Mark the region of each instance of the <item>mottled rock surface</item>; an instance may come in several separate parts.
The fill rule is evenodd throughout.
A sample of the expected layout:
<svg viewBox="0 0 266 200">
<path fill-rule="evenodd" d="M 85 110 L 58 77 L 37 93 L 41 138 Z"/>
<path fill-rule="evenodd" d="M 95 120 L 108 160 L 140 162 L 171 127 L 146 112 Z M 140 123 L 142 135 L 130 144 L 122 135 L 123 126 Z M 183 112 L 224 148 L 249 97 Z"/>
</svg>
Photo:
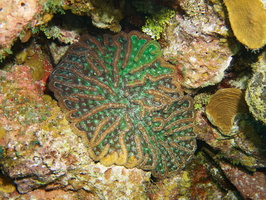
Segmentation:
<svg viewBox="0 0 266 200">
<path fill-rule="evenodd" d="M 172 20 L 165 30 L 164 34 L 164 38 L 169 45 L 164 50 L 164 57 L 171 62 L 176 64 L 182 73 L 183 77 L 182 85 L 187 88 L 196 88 L 209 86 L 220 82 L 224 76 L 224 72 L 229 65 L 235 50 L 227 36 L 229 35 L 225 20 L 218 13 L 211 4 L 207 4 L 202 0 L 194 0 L 192 1 L 181 1 L 180 3 L 182 7 L 187 14 L 185 15 L 177 14 Z M 220 8 L 219 12 L 224 12 Z"/>
<path fill-rule="evenodd" d="M 41 187 L 47 190 L 54 190 L 60 188 L 65 188 L 65 190 L 85 190 L 93 193 L 93 198 L 108 199 L 114 199 L 115 197 L 124 198 L 125 194 L 131 198 L 141 199 L 145 199 L 145 186 L 143 183 L 149 180 L 149 174 L 139 169 L 129 169 L 119 166 L 115 166 L 105 167 L 99 164 L 95 164 L 90 158 L 86 149 L 82 142 L 77 135 L 72 132 L 68 122 L 56 104 L 56 102 L 45 96 L 40 88 L 36 86 L 36 82 L 32 78 L 29 67 L 25 66 L 14 66 L 11 71 L 7 73 L 2 71 L 1 82 L 1 93 L 0 97 L 1 107 L 0 111 L 1 127 L 1 134 L 0 143 L 1 151 L 0 160 L 2 172 L 13 179 L 19 193 L 28 193 Z M 3 195 L 7 197 L 12 197 L 13 193 Z M 44 194 L 40 191 L 38 199 Z M 70 195 L 67 191 L 66 195 Z"/>
</svg>

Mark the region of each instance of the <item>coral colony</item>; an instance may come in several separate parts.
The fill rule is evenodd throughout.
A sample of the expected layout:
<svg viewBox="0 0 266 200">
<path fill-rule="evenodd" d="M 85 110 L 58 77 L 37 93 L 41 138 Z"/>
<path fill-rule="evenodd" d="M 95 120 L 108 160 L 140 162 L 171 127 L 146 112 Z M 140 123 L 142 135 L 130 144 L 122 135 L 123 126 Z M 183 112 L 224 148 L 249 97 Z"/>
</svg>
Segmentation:
<svg viewBox="0 0 266 200">
<path fill-rule="evenodd" d="M 160 46 L 157 42 L 152 40 L 147 36 L 135 31 L 128 33 L 120 33 L 115 36 L 105 35 L 101 38 L 90 36 L 83 36 L 78 43 L 72 45 L 51 75 L 50 88 L 54 93 L 59 102 L 60 107 L 67 113 L 67 118 L 71 123 L 75 132 L 82 137 L 86 144 L 91 158 L 107 166 L 114 164 L 121 165 L 130 168 L 136 167 L 146 170 L 150 170 L 154 176 L 160 178 L 170 176 L 184 166 L 187 161 L 191 158 L 196 148 L 195 133 L 193 132 L 194 116 L 192 98 L 183 94 L 177 79 L 177 73 L 176 68 L 162 60 Z"/>
<path fill-rule="evenodd" d="M 229 0 L 224 0 L 224 2 L 228 11 L 229 18 L 230 24 L 235 36 L 238 40 L 240 42 L 246 46 L 251 49 L 257 49 L 261 48 L 265 45 L 266 39 L 266 25 L 265 27 L 266 16 L 263 2 L 260 0 L 256 0 L 252 1 L 246 0 L 237 1 Z"/>
<path fill-rule="evenodd" d="M 238 116 L 236 115 L 242 114 L 248 111 L 248 108 L 245 101 L 244 97 L 244 93 L 239 89 L 235 88 L 225 88 L 219 90 L 214 94 L 210 97 L 210 101 L 206 107 L 206 114 L 209 120 L 221 131 L 223 135 L 230 136 L 233 134 L 235 134 L 232 130 L 233 125 L 236 117 Z"/>
</svg>

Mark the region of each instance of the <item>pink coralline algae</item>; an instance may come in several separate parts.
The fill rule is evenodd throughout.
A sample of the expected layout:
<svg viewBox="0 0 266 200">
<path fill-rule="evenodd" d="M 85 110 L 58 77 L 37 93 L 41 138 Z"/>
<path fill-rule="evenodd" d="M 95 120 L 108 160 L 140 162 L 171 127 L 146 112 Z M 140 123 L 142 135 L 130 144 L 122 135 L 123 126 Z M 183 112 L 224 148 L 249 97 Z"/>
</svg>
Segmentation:
<svg viewBox="0 0 266 200">
<path fill-rule="evenodd" d="M 20 33 L 28 23 L 32 21 L 34 23 L 35 14 L 39 12 L 41 8 L 37 0 L 18 0 L 20 1 L 12 0 L 2 0 L 0 3 L 0 9 L 1 7 L 0 14 L 0 25 L 1 29 L 0 34 L 0 46 L 5 47 L 9 45 Z"/>
<path fill-rule="evenodd" d="M 221 166 L 224 172 L 230 180 L 236 187 L 238 191 L 242 194 L 245 199 L 259 200 L 266 199 L 266 190 L 265 192 L 266 186 L 266 177 L 264 173 L 262 172 L 256 172 L 249 174 L 236 167 L 223 163 L 222 162 Z"/>
<path fill-rule="evenodd" d="M 60 188 L 65 188 L 66 191 L 79 191 L 86 190 L 79 195 L 82 197 L 89 196 L 93 199 L 108 199 L 123 198 L 126 193 L 131 199 L 145 199 L 145 187 L 144 183 L 149 180 L 150 173 L 147 173 L 139 169 L 128 169 L 118 166 L 103 167 L 100 163 L 96 164 L 91 160 L 85 147 L 78 137 L 72 132 L 69 124 L 57 104 L 48 96 L 43 94 L 43 89 L 37 82 L 47 79 L 46 75 L 39 81 L 34 80 L 32 74 L 30 66 L 17 65 L 12 67 L 11 71 L 7 72 L 1 71 L 0 98 L 0 159 L 1 171 L 12 179 L 16 185 L 17 191 L 22 194 L 29 193 L 24 196 L 20 196 L 14 189 L 7 193 L 0 192 L 0 198 L 12 199 L 12 196 L 17 198 L 26 199 L 30 194 L 38 199 L 42 199 L 48 189 L 49 191 Z M 48 192 L 47 195 L 55 199 L 60 194 L 73 199 L 76 199 L 69 193 L 58 190 L 54 193 Z M 43 190 L 35 190 L 41 187 Z M 45 70 L 45 74 L 49 71 Z"/>
</svg>

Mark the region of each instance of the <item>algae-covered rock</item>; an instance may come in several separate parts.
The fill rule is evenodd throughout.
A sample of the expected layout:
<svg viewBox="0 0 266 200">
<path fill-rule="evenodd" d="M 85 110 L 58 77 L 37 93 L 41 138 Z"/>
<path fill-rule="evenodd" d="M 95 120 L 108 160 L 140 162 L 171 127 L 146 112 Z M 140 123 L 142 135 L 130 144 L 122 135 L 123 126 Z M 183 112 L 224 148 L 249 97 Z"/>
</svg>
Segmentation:
<svg viewBox="0 0 266 200">
<path fill-rule="evenodd" d="M 254 72 L 254 73 L 248 84 L 248 89 L 247 87 L 245 98 L 248 105 L 250 111 L 256 119 L 262 121 L 265 125 L 266 123 L 266 73 L 266 67 L 265 69 L 266 63 L 266 53 L 263 54 L 263 55 L 259 57 L 259 61 L 256 63 L 252 65 Z"/>
<path fill-rule="evenodd" d="M 79 15 L 86 15 L 92 18 L 92 22 L 96 27 L 101 28 L 107 28 L 111 30 L 111 31 L 118 32 L 121 30 L 120 21 L 124 17 L 123 10 L 125 4 L 124 0 L 119 1 L 119 3 L 114 2 L 116 1 L 102 0 L 89 0 L 91 1 L 83 0 L 79 0 L 73 1 L 67 0 L 65 4 L 63 5 L 63 9 L 67 9 L 66 10 L 70 9 L 74 14 Z"/>
<path fill-rule="evenodd" d="M 213 5 L 209 2 L 201 0 L 191 0 L 182 2 L 181 6 L 188 15 L 182 15 L 178 13 L 170 22 L 170 23 L 166 28 L 163 34 L 164 38 L 168 45 L 164 50 L 164 55 L 167 60 L 177 65 L 183 75 L 182 84 L 185 88 L 191 89 L 191 88 L 195 89 L 201 87 L 205 87 L 210 85 L 214 85 L 221 81 L 224 75 L 224 72 L 230 64 L 233 54 L 237 51 L 237 47 L 230 42 L 228 30 L 224 19 L 218 15 Z"/>
<path fill-rule="evenodd" d="M 51 191 L 60 188 L 67 190 L 76 191 L 84 190 L 88 191 L 86 197 L 90 196 L 90 199 L 124 199 L 125 195 L 130 199 L 146 199 L 145 186 L 144 182 L 149 181 L 150 173 L 139 169 L 127 169 L 121 166 L 115 166 L 105 167 L 99 163 L 95 164 L 90 158 L 86 148 L 78 136 L 72 132 L 69 124 L 56 102 L 51 100 L 50 96 L 43 95 L 42 88 L 37 86 L 38 81 L 34 80 L 28 66 L 14 66 L 10 72 L 0 71 L 1 76 L 0 83 L 0 157 L 1 172 L 12 179 L 10 182 L 4 181 L 0 175 L 0 199 L 43 199 L 51 194 L 47 190 Z M 15 183 L 18 192 L 26 195 L 20 198 L 12 182 Z M 39 187 L 43 188 L 31 196 L 32 190 L 36 191 Z M 57 190 L 58 196 L 61 191 Z M 54 199 L 59 199 L 57 195 Z"/>
<path fill-rule="evenodd" d="M 144 13 L 146 16 L 145 26 L 142 26 L 142 31 L 147 34 L 151 36 L 151 38 L 158 40 L 161 36 L 161 34 L 166 27 L 169 23 L 171 18 L 175 16 L 175 12 L 174 10 L 164 6 L 160 5 L 154 4 L 150 1 L 145 1 L 135 0 L 137 1 L 133 1 L 133 4 L 139 12 Z"/>
</svg>

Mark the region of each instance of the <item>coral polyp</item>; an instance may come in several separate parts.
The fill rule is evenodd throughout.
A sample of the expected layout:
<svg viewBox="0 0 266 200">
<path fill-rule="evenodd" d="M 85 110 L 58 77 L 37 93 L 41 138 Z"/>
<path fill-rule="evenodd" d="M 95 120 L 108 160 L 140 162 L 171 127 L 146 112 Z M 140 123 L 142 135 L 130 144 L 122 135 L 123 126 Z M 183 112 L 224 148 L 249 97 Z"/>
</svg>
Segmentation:
<svg viewBox="0 0 266 200">
<path fill-rule="evenodd" d="M 182 168 L 192 156 L 196 148 L 196 136 L 193 131 L 194 123 L 194 115 L 192 97 L 184 95 L 177 77 L 177 72 L 175 67 L 167 63 L 162 59 L 160 45 L 147 36 L 135 31 L 128 33 L 121 33 L 114 36 L 106 35 L 102 37 L 86 36 L 81 37 L 80 41 L 72 45 L 51 75 L 49 87 L 54 93 L 59 102 L 60 107 L 66 112 L 67 119 L 71 122 L 74 131 L 83 138 L 87 146 L 91 158 L 107 166 L 114 164 L 131 168 L 136 167 L 146 170 L 150 170 L 154 176 L 160 178 L 169 176 Z"/>
</svg>

